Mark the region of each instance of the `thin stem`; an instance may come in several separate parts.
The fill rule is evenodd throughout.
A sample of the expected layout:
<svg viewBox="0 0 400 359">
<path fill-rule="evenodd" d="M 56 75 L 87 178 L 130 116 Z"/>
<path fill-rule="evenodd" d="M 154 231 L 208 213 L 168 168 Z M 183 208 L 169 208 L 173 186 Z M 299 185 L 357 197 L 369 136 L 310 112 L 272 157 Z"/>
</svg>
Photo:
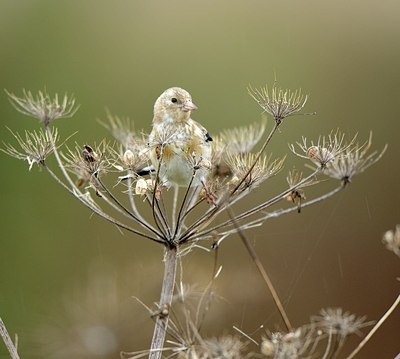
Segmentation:
<svg viewBox="0 0 400 359">
<path fill-rule="evenodd" d="M 170 233 L 169 227 L 162 213 L 157 199 L 156 196 L 157 187 L 159 183 L 159 174 L 163 157 L 163 147 L 161 147 L 161 154 L 159 160 L 158 167 L 156 172 L 156 176 L 155 180 L 151 203 L 152 212 L 154 221 L 159 230 L 159 231 L 163 233 L 164 237 L 170 238 L 171 234 Z M 162 228 L 162 224 L 163 222 L 163 226 Z M 157 207 L 157 212 L 156 210 Z M 161 222 L 160 220 L 161 217 Z"/>
<path fill-rule="evenodd" d="M 150 239 L 158 243 L 165 244 L 165 241 L 159 238 L 150 236 L 135 229 L 117 220 L 103 212 L 102 212 L 100 208 L 96 206 L 94 202 L 93 203 L 89 202 L 81 192 L 76 193 L 75 191 L 71 189 L 57 177 L 53 171 L 45 165 L 44 166 L 53 179 L 58 183 L 72 195 L 76 198 L 93 212 L 107 221 L 121 228 L 138 235 L 142 237 Z"/>
<path fill-rule="evenodd" d="M 159 231 L 163 233 L 163 238 L 166 238 L 167 229 L 165 227 L 161 218 L 161 216 L 158 211 L 153 211 L 153 206 L 152 199 L 153 195 L 154 194 L 150 195 L 147 193 L 146 192 L 145 196 L 147 204 L 149 205 L 153 215 L 154 222 L 156 223 L 158 229 L 160 223 L 163 227 L 164 228 Z M 157 219 L 156 220 L 154 216 L 156 216 Z M 157 221 L 158 218 L 158 223 Z"/>
<path fill-rule="evenodd" d="M 198 238 L 205 235 L 211 233 L 216 230 L 233 224 L 233 220 L 236 221 L 242 220 L 276 203 L 281 200 L 288 194 L 300 186 L 305 183 L 317 174 L 320 170 L 318 167 L 316 170 L 297 184 L 282 192 L 271 199 L 249 210 L 238 215 L 234 219 L 230 219 L 215 226 L 202 231 L 200 230 L 205 227 L 199 228 L 202 223 L 198 223 L 196 230 L 198 233 L 190 239 Z M 219 211 L 213 215 L 211 219 L 213 220 L 221 213 L 223 209 L 230 208 L 233 203 L 228 203 L 223 207 L 221 207 Z M 183 237 L 182 244 L 194 233 L 187 230 Z M 260 218 L 255 221 L 260 222 Z M 193 225 L 190 229 L 192 231 L 193 229 Z M 296 211 L 298 208 L 296 205 Z M 254 221 L 249 223 L 256 222 Z"/>
<path fill-rule="evenodd" d="M 206 199 L 202 198 L 201 199 L 196 202 L 196 203 L 191 206 L 189 206 L 182 217 L 182 224 L 184 224 L 185 221 L 189 214 Z M 183 227 L 185 226 L 181 226 Z"/>
<path fill-rule="evenodd" d="M 179 211 L 178 216 L 176 223 L 175 232 L 173 238 L 175 239 L 181 224 L 181 218 L 184 207 L 188 197 L 189 192 L 195 176 L 196 171 L 193 171 L 193 174 L 190 181 L 188 185 Z"/>
<path fill-rule="evenodd" d="M 206 225 L 208 225 L 210 219 L 215 219 L 218 213 L 221 213 L 224 208 L 228 205 L 231 205 L 228 200 L 228 203 L 224 203 L 224 206 L 221 207 L 218 203 L 214 208 L 210 208 L 207 212 L 188 228 L 182 237 L 182 243 L 186 241 L 191 236 L 193 228 L 199 228 L 199 226 L 205 222 L 207 222 Z M 269 143 L 272 137 L 278 128 L 280 123 L 276 122 L 273 128 L 264 142 L 262 147 L 256 157 L 252 165 L 248 171 L 238 184 L 232 191 L 229 196 L 230 199 L 237 191 L 242 184 L 250 174 L 252 170 L 253 170 L 259 159 Z"/>
<path fill-rule="evenodd" d="M 266 213 L 264 217 L 263 215 L 262 217 L 250 222 L 246 223 L 246 225 L 251 225 L 249 226 L 260 224 L 266 220 L 270 219 L 271 218 L 276 218 L 289 213 L 298 211 L 298 205 L 291 207 L 283 210 L 283 209 L 275 211 L 270 213 Z M 323 201 L 336 194 L 345 188 L 342 184 L 341 185 L 337 187 L 331 191 L 314 199 L 310 200 L 306 202 L 302 203 L 301 207 L 302 209 L 311 205 L 313 205 L 322 201 Z"/>
<path fill-rule="evenodd" d="M 168 221 L 168 217 L 165 205 L 164 198 L 164 197 L 160 191 L 160 198 L 157 202 L 157 206 L 160 212 L 160 215 L 164 225 L 167 231 L 169 236 L 168 238 L 171 238 L 171 232 L 172 230 L 170 226 Z"/>
<path fill-rule="evenodd" d="M 54 141 L 52 133 L 49 127 L 45 125 L 46 132 L 50 140 L 56 160 L 57 163 L 64 177 L 67 181 L 73 190 L 77 192 L 77 193 L 81 193 L 81 192 L 69 175 L 64 166 L 59 155 L 57 148 Z"/>
<path fill-rule="evenodd" d="M 357 347 L 346 359 L 350 359 L 354 358 L 370 339 L 376 332 L 380 327 L 392 313 L 400 303 L 400 295 L 399 295 L 392 305 L 381 318 L 370 331 L 365 338 L 361 341 Z"/>
<path fill-rule="evenodd" d="M 268 289 L 270 292 L 277 308 L 285 325 L 288 332 L 292 331 L 293 329 L 282 303 L 276 290 L 275 289 L 273 284 L 253 247 L 251 245 L 248 239 L 243 232 L 236 224 L 233 211 L 229 208 L 226 209 L 230 217 L 233 221 L 235 226 L 242 241 L 249 254 L 266 284 Z"/>
<path fill-rule="evenodd" d="M 172 207 L 171 222 L 172 226 L 172 230 L 174 233 L 176 229 L 175 227 L 175 223 L 177 204 L 179 196 L 179 186 L 177 185 L 174 186 L 174 191 Z"/>
<path fill-rule="evenodd" d="M 326 348 L 323 356 L 322 359 L 328 359 L 330 351 L 331 351 L 332 341 L 333 335 L 332 330 L 329 331 L 327 347 Z"/>
<path fill-rule="evenodd" d="M 20 359 L 17 349 L 12 340 L 8 332 L 4 323 L 0 317 L 0 334 L 7 348 L 12 359 Z"/>
<path fill-rule="evenodd" d="M 267 201 L 245 212 L 244 212 L 236 217 L 235 220 L 238 220 L 243 219 L 268 207 L 276 203 L 281 200 L 284 197 L 301 186 L 302 185 L 310 180 L 318 174 L 321 170 L 322 169 L 318 168 L 315 171 L 303 179 L 295 185 L 284 191 Z"/>
<path fill-rule="evenodd" d="M 298 210 L 298 206 L 294 206 L 286 209 L 282 209 L 269 213 L 267 213 L 263 216 L 254 220 L 240 225 L 239 228 L 242 230 L 255 227 L 260 225 L 267 220 L 273 218 L 277 218 L 281 216 Z M 312 205 L 327 199 L 332 196 L 344 189 L 345 185 L 341 184 L 341 185 L 328 193 L 309 201 L 302 203 L 302 208 Z M 195 240 L 205 236 L 210 233 L 211 233 L 217 229 L 222 227 L 222 224 L 209 229 L 199 233 L 192 237 L 191 236 L 191 240 Z M 236 232 L 235 228 L 218 233 L 218 237 L 226 237 L 231 234 Z M 229 225 L 233 225 L 233 222 L 230 220 L 223 223 L 225 227 Z"/>
<path fill-rule="evenodd" d="M 165 307 L 170 312 L 173 296 L 175 281 L 177 262 L 177 247 L 168 248 L 167 246 L 164 261 L 164 273 L 159 305 L 160 312 Z M 167 315 L 163 315 L 160 313 L 156 319 L 152 341 L 150 350 L 149 359 L 160 359 L 161 357 L 166 335 L 167 327 L 168 327 L 169 313 Z"/>
<path fill-rule="evenodd" d="M 151 226 L 143 222 L 138 218 L 121 203 L 108 189 L 100 179 L 98 176 L 94 178 L 100 185 L 101 187 L 106 193 L 114 202 L 117 206 L 131 218 L 154 234 L 158 237 L 162 237 L 162 234 L 158 232 Z"/>
</svg>

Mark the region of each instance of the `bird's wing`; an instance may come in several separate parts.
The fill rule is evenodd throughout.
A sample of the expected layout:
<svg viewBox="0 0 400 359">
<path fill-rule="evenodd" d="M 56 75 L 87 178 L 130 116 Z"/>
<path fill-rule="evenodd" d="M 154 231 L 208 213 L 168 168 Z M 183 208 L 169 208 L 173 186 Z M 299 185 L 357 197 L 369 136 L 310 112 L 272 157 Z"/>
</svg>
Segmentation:
<svg viewBox="0 0 400 359">
<path fill-rule="evenodd" d="M 205 127 L 203 126 L 199 123 L 191 119 L 189 119 L 193 126 L 197 127 L 199 131 L 201 131 L 204 137 L 204 139 L 207 143 L 208 142 L 213 140 L 211 136 Z"/>
</svg>

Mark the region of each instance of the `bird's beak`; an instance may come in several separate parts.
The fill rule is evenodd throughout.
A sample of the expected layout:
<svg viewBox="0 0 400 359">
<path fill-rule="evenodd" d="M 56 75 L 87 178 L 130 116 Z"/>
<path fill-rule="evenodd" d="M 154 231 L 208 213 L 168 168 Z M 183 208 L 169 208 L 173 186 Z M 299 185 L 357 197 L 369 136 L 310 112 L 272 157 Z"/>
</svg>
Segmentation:
<svg viewBox="0 0 400 359">
<path fill-rule="evenodd" d="M 191 101 L 186 101 L 183 105 L 182 107 L 183 111 L 187 112 L 190 111 L 198 109 L 198 107 Z"/>
</svg>

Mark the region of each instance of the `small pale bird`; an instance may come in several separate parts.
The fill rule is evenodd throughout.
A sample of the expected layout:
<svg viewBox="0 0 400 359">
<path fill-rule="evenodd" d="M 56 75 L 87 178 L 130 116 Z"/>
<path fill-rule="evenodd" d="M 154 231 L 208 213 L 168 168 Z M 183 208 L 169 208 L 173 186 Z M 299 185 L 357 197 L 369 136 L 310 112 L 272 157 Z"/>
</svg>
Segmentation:
<svg viewBox="0 0 400 359">
<path fill-rule="evenodd" d="M 205 182 L 211 166 L 211 144 L 212 138 L 204 127 L 191 118 L 191 112 L 198 108 L 192 101 L 191 95 L 184 89 L 177 87 L 173 87 L 168 89 L 161 94 L 156 101 L 154 107 L 153 128 L 149 136 L 150 158 L 155 171 L 159 171 L 159 178 L 160 182 L 167 187 L 176 186 L 197 186 L 201 184 L 206 188 Z"/>
</svg>

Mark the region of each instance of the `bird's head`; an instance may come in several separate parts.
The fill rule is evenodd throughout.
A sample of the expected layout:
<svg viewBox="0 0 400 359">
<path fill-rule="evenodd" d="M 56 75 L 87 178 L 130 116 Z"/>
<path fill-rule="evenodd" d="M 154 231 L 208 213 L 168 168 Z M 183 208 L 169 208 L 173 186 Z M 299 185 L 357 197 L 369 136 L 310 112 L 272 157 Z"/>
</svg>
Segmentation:
<svg viewBox="0 0 400 359">
<path fill-rule="evenodd" d="M 168 89 L 161 94 L 156 101 L 154 107 L 154 117 L 153 122 L 158 123 L 167 121 L 174 122 L 183 122 L 189 119 L 192 110 L 196 110 L 197 107 L 192 101 L 191 95 L 185 90 L 181 88 L 177 87 L 173 87 Z"/>
</svg>

